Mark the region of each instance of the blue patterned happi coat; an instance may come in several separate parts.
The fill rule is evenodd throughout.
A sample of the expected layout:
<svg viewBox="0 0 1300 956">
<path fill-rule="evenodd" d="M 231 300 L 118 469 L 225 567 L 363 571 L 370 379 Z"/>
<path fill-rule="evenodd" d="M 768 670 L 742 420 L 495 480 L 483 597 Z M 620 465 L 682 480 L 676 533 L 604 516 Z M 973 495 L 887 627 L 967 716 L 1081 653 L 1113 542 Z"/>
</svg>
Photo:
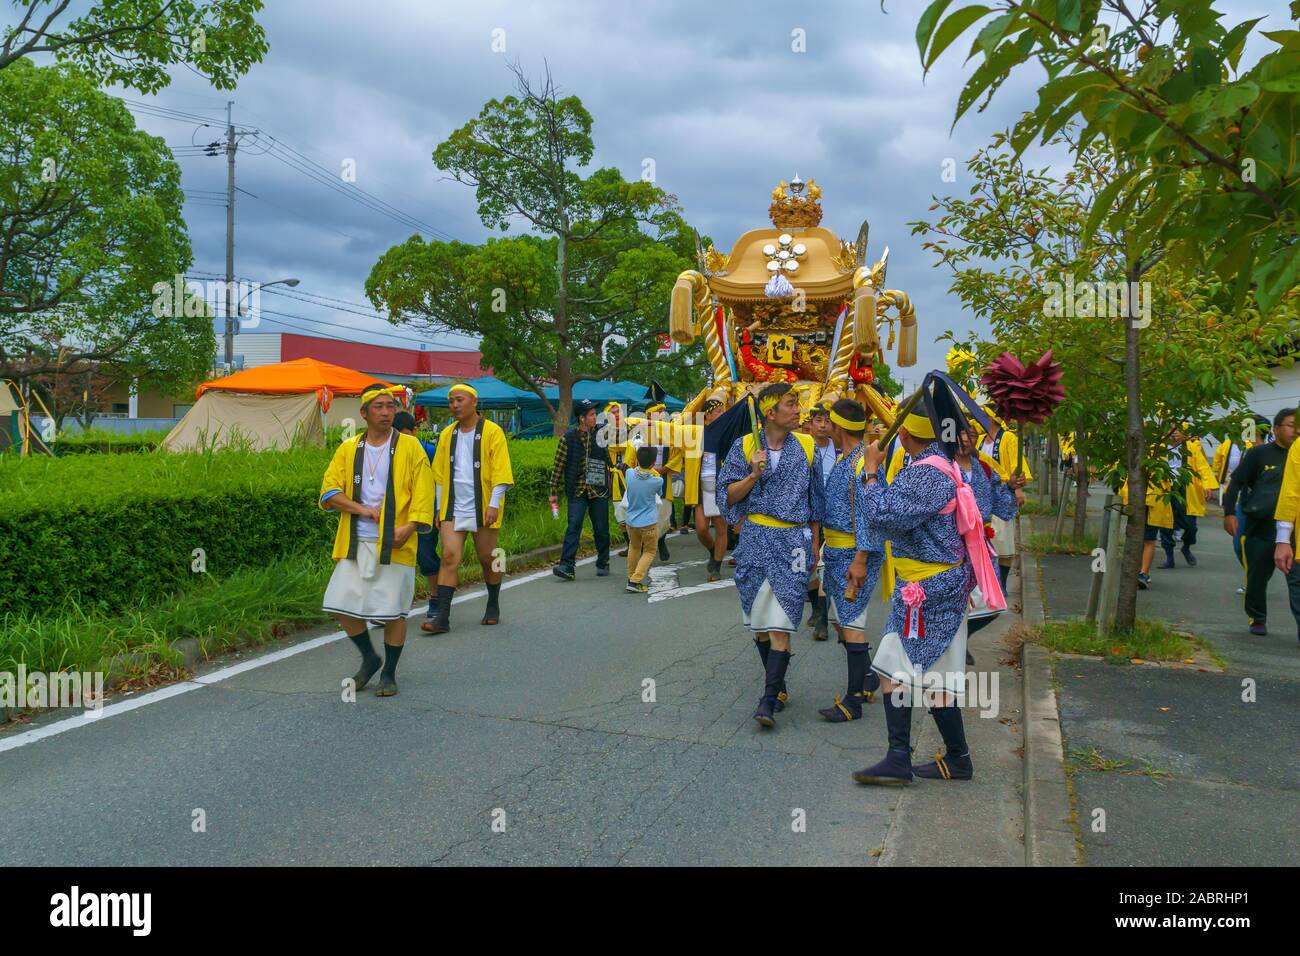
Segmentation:
<svg viewBox="0 0 1300 956">
<path fill-rule="evenodd" d="M 797 629 L 807 600 L 807 585 L 813 565 L 811 523 L 822 521 L 825 500 L 823 483 L 812 467 L 798 439 L 790 434 L 783 444 L 776 467 L 768 466 L 744 500 L 730 506 L 727 501 L 727 486 L 746 477 L 752 471 L 743 451 L 743 438 L 735 441 L 718 471 L 716 495 L 718 509 L 728 524 L 744 521 L 733 556 L 736 561 L 734 578 L 744 612 L 749 614 L 765 579 L 771 584 L 776 599 Z M 755 513 L 796 524 L 791 528 L 769 527 L 745 519 Z M 765 431 L 760 433 L 762 450 L 768 450 Z"/>
<path fill-rule="evenodd" d="M 987 524 L 993 515 L 1005 521 L 1013 520 L 1018 512 L 1018 504 L 1013 490 L 1003 482 L 998 472 L 994 469 L 990 476 L 976 457 L 972 457 L 972 469 L 967 473 L 963 468 L 963 475 L 971 486 L 983 520 Z"/>
<path fill-rule="evenodd" d="M 837 452 L 833 443 L 829 442 L 824 446 L 814 445 L 814 452 L 813 469 L 816 476 L 821 479 L 824 487 L 829 478 L 824 461 L 829 457 L 833 462 L 837 457 Z"/>
<path fill-rule="evenodd" d="M 962 623 L 975 579 L 952 513 L 938 514 L 954 498 L 955 488 L 952 480 L 935 468 L 917 465 L 915 460 L 900 471 L 892 484 L 886 487 L 878 483 L 866 488 L 867 523 L 890 540 L 892 555 L 927 562 L 961 564 L 919 582 L 927 595 L 921 609 L 926 631 L 923 638 L 909 638 L 906 633 L 906 607 L 901 596 L 904 581 L 900 578 L 893 595 L 885 633 L 896 632 L 909 659 L 917 670 L 929 669 L 950 645 Z M 941 444 L 932 443 L 918 458 L 936 455 L 946 457 Z"/>
<path fill-rule="evenodd" d="M 839 457 L 827 482 L 823 527 L 854 534 L 857 543 L 855 548 L 835 548 L 823 546 L 822 563 L 825 569 L 824 589 L 833 602 L 842 626 L 854 620 L 865 610 L 875 589 L 882 568 L 884 555 L 884 538 L 867 523 L 866 488 L 855 468 L 861 459 L 864 446 L 860 443 L 845 456 Z M 847 584 L 847 570 L 858 551 L 869 552 L 866 580 L 854 601 L 845 600 L 844 594 Z M 855 497 L 851 523 L 849 501 L 850 487 Z"/>
</svg>

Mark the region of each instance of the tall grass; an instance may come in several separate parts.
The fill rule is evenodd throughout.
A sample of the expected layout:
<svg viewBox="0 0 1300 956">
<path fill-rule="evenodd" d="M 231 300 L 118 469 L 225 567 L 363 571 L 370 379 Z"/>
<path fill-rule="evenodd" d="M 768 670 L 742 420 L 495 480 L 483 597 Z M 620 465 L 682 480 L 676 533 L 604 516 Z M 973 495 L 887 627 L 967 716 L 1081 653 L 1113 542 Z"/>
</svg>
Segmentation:
<svg viewBox="0 0 1300 956">
<path fill-rule="evenodd" d="M 180 656 L 171 645 L 184 638 L 198 638 L 205 654 L 211 655 L 237 647 L 259 645 L 290 630 L 331 620 L 320 608 L 323 593 L 334 565 L 326 549 L 307 554 L 289 555 L 259 567 L 241 569 L 223 577 L 197 575 L 194 584 L 163 599 L 138 602 L 121 613 L 101 613 L 72 600 L 52 613 L 10 613 L 0 620 L 0 671 L 15 671 L 20 662 L 30 671 L 102 671 L 115 656 L 134 653 L 180 664 Z M 509 512 L 498 542 L 508 559 L 561 542 L 566 525 L 565 511 L 555 521 L 548 507 Z M 467 544 L 460 572 L 463 583 L 479 581 L 482 577 L 475 550 Z M 428 592 L 424 578 L 417 576 L 417 593 L 422 596 Z"/>
</svg>

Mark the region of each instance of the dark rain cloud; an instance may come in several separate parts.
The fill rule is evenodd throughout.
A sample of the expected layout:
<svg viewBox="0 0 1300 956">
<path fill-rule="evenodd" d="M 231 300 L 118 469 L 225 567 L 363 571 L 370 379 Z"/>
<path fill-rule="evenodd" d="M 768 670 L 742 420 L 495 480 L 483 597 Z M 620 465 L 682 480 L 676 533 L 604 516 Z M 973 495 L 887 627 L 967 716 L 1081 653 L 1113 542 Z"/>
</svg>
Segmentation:
<svg viewBox="0 0 1300 956">
<path fill-rule="evenodd" d="M 877 2 L 819 2 L 815 4 L 660 2 L 456 3 L 386 0 L 368 4 L 275 0 L 262 15 L 272 50 L 228 98 L 183 70 L 155 102 L 220 118 L 227 98 L 235 100 L 235 119 L 287 144 L 338 175 L 346 159 L 356 162 L 357 185 L 449 236 L 474 242 L 488 235 L 476 217 L 473 189 L 447 180 L 430 162 L 433 148 L 492 99 L 512 92 L 508 63 L 517 61 L 536 78 L 547 63 L 564 92 L 579 96 L 595 119 L 596 165 L 616 166 L 631 179 L 652 159 L 658 184 L 678 197 L 690 222 L 726 251 L 743 231 L 764 225 L 771 187 L 796 173 L 824 187 L 825 225 L 848 239 L 869 219 L 873 258 L 890 245 L 889 286 L 910 293 L 920 322 L 920 367 L 901 373 L 914 381 L 925 368 L 942 367 L 945 347 L 933 341 L 942 329 L 969 330 L 974 324 L 905 223 L 925 216 L 933 194 L 970 190 L 964 160 L 1034 102 L 1042 70 L 1027 66 L 1004 87 L 985 114 L 970 114 L 950 133 L 957 93 L 968 71 L 955 48 L 923 79 L 913 36 L 922 0 L 888 0 L 884 14 Z M 413 232 L 294 171 L 251 144 L 238 163 L 238 184 L 259 198 L 238 195 L 236 272 L 260 281 L 296 275 L 301 290 L 361 303 L 365 278 L 380 254 Z M 279 327 L 266 315 L 260 329 L 287 328 L 403 346 L 417 333 L 373 319 L 267 294 L 263 306 L 300 316 Z M 198 270 L 224 270 L 224 210 L 194 203 L 187 210 Z M 187 189 L 224 190 L 226 169 L 222 158 L 186 157 L 182 161 Z M 176 142 L 204 141 L 220 132 L 142 117 L 141 124 Z M 1221 4 L 1233 19 L 1264 12 L 1284 20 L 1285 4 L 1241 1 Z M 940 178 L 947 158 L 957 161 L 957 183 Z M 795 30 L 802 30 L 807 52 L 793 52 Z"/>
</svg>

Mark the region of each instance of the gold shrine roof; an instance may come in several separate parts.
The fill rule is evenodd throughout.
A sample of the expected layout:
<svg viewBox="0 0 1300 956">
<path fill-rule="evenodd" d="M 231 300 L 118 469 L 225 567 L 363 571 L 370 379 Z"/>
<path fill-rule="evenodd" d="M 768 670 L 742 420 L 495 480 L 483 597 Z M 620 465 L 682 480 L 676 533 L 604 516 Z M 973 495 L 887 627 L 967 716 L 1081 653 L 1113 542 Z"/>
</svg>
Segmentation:
<svg viewBox="0 0 1300 956">
<path fill-rule="evenodd" d="M 802 290 L 808 302 L 847 298 L 852 294 L 853 262 L 845 259 L 843 246 L 835 234 L 823 227 L 772 227 L 747 231 L 738 239 L 720 272 L 713 272 L 709 277 L 709 287 L 722 303 L 766 301 L 764 289 L 772 274 L 767 267 L 771 257 L 764 252 L 764 246 L 778 246 L 781 235 L 790 235 L 793 244 L 803 243 L 806 251 L 800 258 L 797 274 L 785 273 L 796 290 Z"/>
</svg>

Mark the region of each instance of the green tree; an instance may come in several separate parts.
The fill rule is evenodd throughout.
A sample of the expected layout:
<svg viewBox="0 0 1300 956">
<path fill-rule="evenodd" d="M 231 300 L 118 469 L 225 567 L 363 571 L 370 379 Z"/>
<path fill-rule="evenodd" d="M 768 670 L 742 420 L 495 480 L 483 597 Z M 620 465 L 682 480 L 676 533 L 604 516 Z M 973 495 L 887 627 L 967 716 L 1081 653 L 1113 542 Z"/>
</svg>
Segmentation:
<svg viewBox="0 0 1300 956">
<path fill-rule="evenodd" d="M 132 379 L 167 390 L 189 386 L 209 368 L 216 347 L 209 311 L 192 303 L 188 310 L 159 310 L 155 284 L 171 287 L 191 263 L 191 249 L 182 214 L 181 172 L 163 141 L 137 129 L 128 110 L 79 72 L 67 67 L 39 67 L 22 60 L 0 71 L 0 377 L 41 382 L 59 374 L 94 367 L 117 382 Z"/>
<path fill-rule="evenodd" d="M 263 7 L 261 0 L 214 0 L 202 4 L 191 0 L 98 0 L 79 16 L 66 18 L 71 0 L 15 0 L 14 4 L 21 16 L 17 23 L 0 24 L 0 71 L 9 68 L 31 54 L 52 53 L 59 62 L 70 64 L 101 84 L 117 84 L 151 94 L 171 83 L 167 68 L 182 63 L 206 77 L 218 89 L 233 89 L 241 76 L 269 50 L 263 29 L 254 17 Z"/>
<path fill-rule="evenodd" d="M 547 402 L 558 435 L 569 424 L 575 382 L 625 376 L 659 379 L 667 388 L 701 378 L 700 346 L 657 360 L 657 334 L 667 330 L 668 300 L 676 275 L 693 264 L 693 236 L 669 195 L 649 181 L 626 181 L 616 169 L 602 168 L 582 176 L 593 155 L 592 118 L 576 97 L 559 97 L 549 73 L 538 90 L 515 68 L 518 95 L 490 101 L 476 118 L 457 130 L 433 152 L 434 163 L 458 181 L 475 186 L 480 217 L 486 226 L 504 231 L 518 219 L 531 231 L 517 237 L 490 239 L 480 246 L 412 238 L 381 256 L 367 281 L 367 296 L 395 322 L 412 324 L 434 332 L 458 332 L 479 338 L 486 363 L 509 372 L 516 382 L 540 394 L 546 384 L 558 385 L 558 402 Z"/>
<path fill-rule="evenodd" d="M 1117 627 L 1131 627 L 1136 611 L 1136 583 L 1148 481 L 1169 481 L 1167 437 L 1177 423 L 1190 421 L 1194 435 L 1206 431 L 1211 407 L 1238 408 L 1256 379 L 1269 379 L 1268 365 L 1286 350 L 1298 319 L 1294 293 L 1265 314 L 1250 295 L 1241 308 L 1234 307 L 1232 287 L 1213 272 L 1189 271 L 1149 249 L 1144 256 L 1144 281 L 1134 290 L 1127 286 L 1131 254 L 1124 230 L 1087 229 L 1094 208 L 1121 170 L 1103 144 L 1079 145 L 1068 128 L 1048 145 L 1073 149 L 1078 162 L 1062 176 L 1025 166 L 1004 132 L 966 164 L 976 184 L 968 196 L 935 198 L 939 219 L 911 224 L 953 277 L 952 290 L 992 330 L 989 339 L 966 344 L 985 363 L 1004 349 L 1030 359 L 1051 347 L 1062 364 L 1066 397 L 1049 423 L 1058 433 L 1075 432 L 1077 450 L 1115 489 L 1126 479 L 1132 492 Z M 1137 400 L 1136 435 L 1130 427 L 1131 400 Z M 1130 353 L 1130 337 L 1141 346 Z"/>
<path fill-rule="evenodd" d="M 895 399 L 899 398 L 903 390 L 903 386 L 894 376 L 891 367 L 877 358 L 873 366 L 875 375 L 874 380 L 875 386 L 888 396 Z"/>
<path fill-rule="evenodd" d="M 934 0 L 921 15 L 915 38 L 926 70 L 964 33 L 983 22 L 969 50 L 980 61 L 959 96 L 954 123 L 984 95 L 982 107 L 1020 64 L 1036 60 L 1048 73 L 1036 107 L 1011 137 L 1017 154 L 1036 138 L 1047 141 L 1072 120 L 1082 125 L 1081 146 L 1102 140 L 1119 160 L 1118 174 L 1094 205 L 1086 225 L 1089 232 L 1108 224 L 1117 233 L 1122 222 L 1131 265 L 1146 250 L 1159 248 L 1175 266 L 1191 270 L 1208 264 L 1231 288 L 1237 305 L 1253 287 L 1261 309 L 1270 310 L 1300 277 L 1300 156 L 1294 146 L 1300 138 L 1300 29 L 1255 31 L 1263 17 L 1225 27 L 1221 15 L 1208 0 L 1033 0 L 953 5 L 953 0 Z M 1246 70 L 1240 60 L 1247 41 L 1256 34 L 1270 49 Z M 1300 0 L 1291 0 L 1291 16 L 1300 18 Z"/>
</svg>

